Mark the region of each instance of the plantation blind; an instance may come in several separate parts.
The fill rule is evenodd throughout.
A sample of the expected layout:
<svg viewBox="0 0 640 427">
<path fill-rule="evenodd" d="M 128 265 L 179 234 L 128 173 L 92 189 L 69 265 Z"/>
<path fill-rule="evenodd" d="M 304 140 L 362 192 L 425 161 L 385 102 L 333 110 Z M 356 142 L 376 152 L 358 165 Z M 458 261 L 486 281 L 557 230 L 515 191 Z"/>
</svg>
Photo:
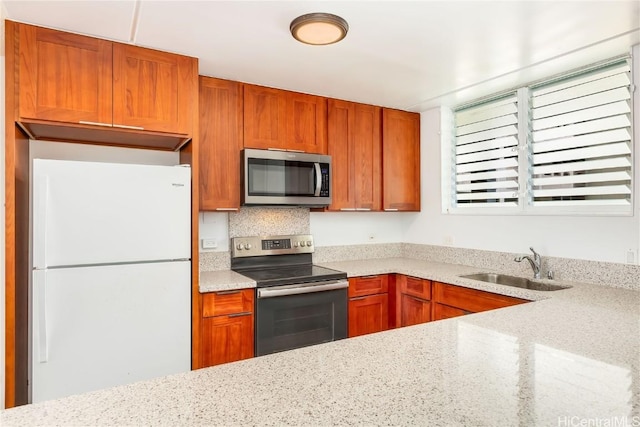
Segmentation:
<svg viewBox="0 0 640 427">
<path fill-rule="evenodd" d="M 507 206 L 518 206 L 518 115 L 517 94 L 514 92 L 498 99 L 455 111 L 455 142 L 453 148 L 455 187 L 453 205 L 458 207 Z"/>
<path fill-rule="evenodd" d="M 620 205 L 631 206 L 631 164 L 631 79 L 629 63 L 624 59 L 601 68 L 531 88 L 532 128 L 532 147 L 533 151 L 531 185 L 532 189 L 531 202 L 533 206 L 593 206 Z"/>
</svg>

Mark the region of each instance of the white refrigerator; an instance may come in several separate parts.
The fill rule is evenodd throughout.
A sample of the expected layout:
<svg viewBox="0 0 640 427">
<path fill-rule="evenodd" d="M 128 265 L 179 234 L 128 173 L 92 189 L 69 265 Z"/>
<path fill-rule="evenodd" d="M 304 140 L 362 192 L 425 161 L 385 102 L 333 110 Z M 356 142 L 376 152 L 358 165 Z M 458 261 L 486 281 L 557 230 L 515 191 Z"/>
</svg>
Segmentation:
<svg viewBox="0 0 640 427">
<path fill-rule="evenodd" d="M 190 370 L 191 348 L 191 173 L 190 167 L 119 164 L 33 159 L 32 219 L 31 350 L 31 402 L 38 402 Z"/>
</svg>

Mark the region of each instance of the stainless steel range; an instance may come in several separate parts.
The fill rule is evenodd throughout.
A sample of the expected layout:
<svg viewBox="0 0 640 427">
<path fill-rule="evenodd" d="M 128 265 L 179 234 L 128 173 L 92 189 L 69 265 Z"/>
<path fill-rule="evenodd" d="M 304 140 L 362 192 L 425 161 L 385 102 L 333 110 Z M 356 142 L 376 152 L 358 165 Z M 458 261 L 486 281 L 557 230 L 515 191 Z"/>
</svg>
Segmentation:
<svg viewBox="0 0 640 427">
<path fill-rule="evenodd" d="M 346 273 L 318 266 L 312 264 L 313 240 L 312 235 L 288 235 L 282 236 L 239 237 L 232 239 L 231 269 L 256 281 L 257 285 L 255 337 L 256 341 L 256 356 L 347 338 L 347 293 L 348 283 Z"/>
</svg>

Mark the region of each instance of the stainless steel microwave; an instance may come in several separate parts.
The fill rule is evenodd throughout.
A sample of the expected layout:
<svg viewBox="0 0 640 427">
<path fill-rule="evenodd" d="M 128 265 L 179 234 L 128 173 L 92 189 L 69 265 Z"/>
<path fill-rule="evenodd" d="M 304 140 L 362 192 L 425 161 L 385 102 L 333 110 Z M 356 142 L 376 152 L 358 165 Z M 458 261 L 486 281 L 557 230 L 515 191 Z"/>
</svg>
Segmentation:
<svg viewBox="0 0 640 427">
<path fill-rule="evenodd" d="M 327 206 L 331 203 L 331 157 L 327 155 L 274 150 L 244 149 L 242 153 L 243 163 L 242 205 L 272 205 L 320 207 Z"/>
</svg>

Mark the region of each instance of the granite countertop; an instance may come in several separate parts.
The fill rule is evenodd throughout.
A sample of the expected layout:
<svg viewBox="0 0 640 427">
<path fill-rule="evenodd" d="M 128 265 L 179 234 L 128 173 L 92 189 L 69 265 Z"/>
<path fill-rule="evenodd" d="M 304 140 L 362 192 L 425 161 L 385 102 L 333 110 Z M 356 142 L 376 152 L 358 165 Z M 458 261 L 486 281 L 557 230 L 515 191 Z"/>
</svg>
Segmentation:
<svg viewBox="0 0 640 427">
<path fill-rule="evenodd" d="M 505 291 L 506 287 L 462 279 L 456 276 L 483 270 L 463 266 L 399 259 L 325 263 L 327 267 L 345 270 L 351 276 L 395 272 L 493 291 L 499 286 L 501 293 L 538 300 L 530 303 L 313 346 L 32 405 L 0 412 L 0 426 L 51 425 L 388 425 L 452 426 L 493 425 L 638 425 L 640 417 L 640 292 L 574 282 L 571 289 L 545 293 L 525 290 Z"/>
</svg>

